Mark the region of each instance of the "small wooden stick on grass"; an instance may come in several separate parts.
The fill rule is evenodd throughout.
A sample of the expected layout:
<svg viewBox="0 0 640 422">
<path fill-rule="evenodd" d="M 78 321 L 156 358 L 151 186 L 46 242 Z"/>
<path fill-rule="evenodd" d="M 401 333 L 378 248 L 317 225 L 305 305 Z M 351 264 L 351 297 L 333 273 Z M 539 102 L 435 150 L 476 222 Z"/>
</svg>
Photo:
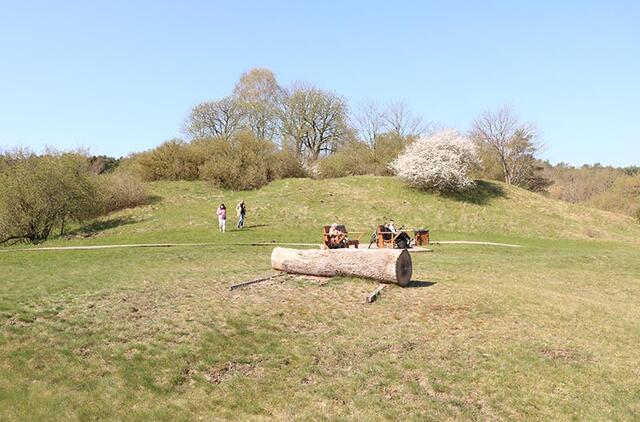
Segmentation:
<svg viewBox="0 0 640 422">
<path fill-rule="evenodd" d="M 275 278 L 280 277 L 287 275 L 287 273 L 280 273 L 278 274 L 277 274 L 266 277 L 259 278 L 243 282 L 230 286 L 230 290 L 234 290 L 243 287 L 261 282 L 270 280 Z"/>
<path fill-rule="evenodd" d="M 366 303 L 370 303 L 374 302 L 381 293 L 386 287 L 386 285 L 380 285 L 370 294 L 366 297 Z"/>
</svg>

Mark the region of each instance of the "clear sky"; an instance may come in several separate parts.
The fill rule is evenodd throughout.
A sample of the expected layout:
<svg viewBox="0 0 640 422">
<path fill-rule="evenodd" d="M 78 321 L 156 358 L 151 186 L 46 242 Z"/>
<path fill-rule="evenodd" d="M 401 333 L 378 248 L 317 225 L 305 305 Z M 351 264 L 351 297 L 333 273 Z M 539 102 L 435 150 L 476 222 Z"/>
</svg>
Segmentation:
<svg viewBox="0 0 640 422">
<path fill-rule="evenodd" d="M 230 93 L 239 74 L 255 66 L 273 69 L 283 86 L 302 79 L 346 96 L 354 106 L 364 99 L 392 100 L 405 99 L 415 113 L 440 124 L 466 130 L 472 118 L 487 108 L 510 104 L 523 119 L 537 125 L 547 146 L 541 157 L 576 164 L 599 162 L 614 165 L 640 164 L 640 3 L 635 1 L 345 1 L 105 1 L 0 1 L 0 148 L 27 146 L 38 151 L 46 145 L 64 149 L 86 147 L 94 154 L 121 155 L 150 148 L 181 133 L 181 124 L 190 107 L 203 100 L 219 98 Z"/>
</svg>

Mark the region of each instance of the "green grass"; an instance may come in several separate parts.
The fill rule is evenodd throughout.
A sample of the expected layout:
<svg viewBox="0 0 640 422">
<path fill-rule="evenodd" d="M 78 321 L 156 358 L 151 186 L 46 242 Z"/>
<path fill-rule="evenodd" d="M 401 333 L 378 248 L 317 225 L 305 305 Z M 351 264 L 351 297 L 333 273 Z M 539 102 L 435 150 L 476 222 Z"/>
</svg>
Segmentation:
<svg viewBox="0 0 640 422">
<path fill-rule="evenodd" d="M 92 227 L 78 228 L 72 237 L 53 239 L 43 246 L 164 242 L 211 242 L 212 246 L 78 251 L 0 252 L 0 420 L 116 419 L 124 420 L 264 419 L 557 420 L 627 420 L 640 418 L 640 351 L 640 252 L 640 227 L 626 217 L 561 203 L 505 185 L 484 183 L 478 191 L 465 197 L 443 198 L 415 191 L 390 178 L 359 177 L 323 181 L 281 180 L 255 192 L 221 192 L 198 182 L 155 183 L 150 188 L 159 199 L 152 205 L 111 215 Z M 375 288 L 374 282 L 340 277 L 325 284 L 303 278 L 276 280 L 230 293 L 228 285 L 270 272 L 270 248 L 231 245 L 259 241 L 320 242 L 320 225 L 341 221 L 351 230 L 370 231 L 369 226 L 389 218 L 409 227 L 428 226 L 435 240 L 470 239 L 523 244 L 520 249 L 464 245 L 437 245 L 433 254 L 414 254 L 414 280 L 426 282 L 409 288 L 389 287 L 376 304 L 364 305 L 364 296 Z M 214 209 L 223 200 L 231 209 L 242 196 L 249 206 L 248 229 L 220 234 L 215 230 Z"/>
</svg>

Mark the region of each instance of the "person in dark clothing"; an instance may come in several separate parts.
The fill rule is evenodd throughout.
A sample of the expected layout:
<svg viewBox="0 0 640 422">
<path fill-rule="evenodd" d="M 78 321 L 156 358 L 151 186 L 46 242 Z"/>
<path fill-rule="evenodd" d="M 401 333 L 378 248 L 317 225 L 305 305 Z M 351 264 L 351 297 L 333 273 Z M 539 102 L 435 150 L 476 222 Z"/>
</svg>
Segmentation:
<svg viewBox="0 0 640 422">
<path fill-rule="evenodd" d="M 343 228 L 336 223 L 333 223 L 330 227 L 328 232 L 329 238 L 329 245 L 328 245 L 330 249 L 334 249 L 348 247 L 348 241 L 346 233 L 341 229 Z"/>
<path fill-rule="evenodd" d="M 244 227 L 244 222 L 246 214 L 246 207 L 243 199 L 237 204 L 236 208 L 236 212 L 238 219 L 237 226 L 238 230 Z"/>
</svg>

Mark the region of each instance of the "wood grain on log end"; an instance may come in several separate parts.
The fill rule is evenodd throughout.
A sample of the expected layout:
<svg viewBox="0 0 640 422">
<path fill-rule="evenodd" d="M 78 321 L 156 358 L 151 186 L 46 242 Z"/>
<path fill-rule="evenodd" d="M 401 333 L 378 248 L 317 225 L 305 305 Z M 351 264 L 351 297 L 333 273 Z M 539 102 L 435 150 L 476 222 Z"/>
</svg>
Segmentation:
<svg viewBox="0 0 640 422">
<path fill-rule="evenodd" d="M 403 287 L 407 286 L 410 283 L 412 275 L 412 262 L 410 253 L 404 248 L 396 261 L 396 272 L 397 284 Z"/>
</svg>

